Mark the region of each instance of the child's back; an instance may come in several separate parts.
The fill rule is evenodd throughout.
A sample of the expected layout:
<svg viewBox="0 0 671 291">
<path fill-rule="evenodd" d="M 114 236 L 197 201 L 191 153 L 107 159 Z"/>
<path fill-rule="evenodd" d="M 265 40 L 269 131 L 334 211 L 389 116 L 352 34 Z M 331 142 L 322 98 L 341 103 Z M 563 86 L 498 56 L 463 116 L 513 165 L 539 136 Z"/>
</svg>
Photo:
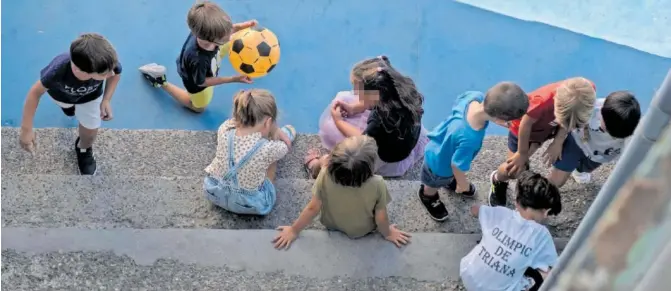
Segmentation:
<svg viewBox="0 0 671 291">
<path fill-rule="evenodd" d="M 367 180 L 359 187 L 353 187 L 345 186 L 335 183 L 331 178 L 327 170 L 322 170 L 315 182 L 313 190 L 315 194 L 322 202 L 321 215 L 320 219 L 322 224 L 329 229 L 340 230 L 352 238 L 361 237 L 375 230 L 376 226 L 374 215 L 376 210 L 385 207 L 391 201 L 391 197 L 388 192 L 383 178 L 377 174 Z"/>
<path fill-rule="evenodd" d="M 462 280 L 469 290 L 524 290 L 524 283 L 522 279 L 527 268 L 531 266 L 535 268 L 548 268 L 556 259 L 556 250 L 551 236 L 547 228 L 536 222 L 521 217 L 519 212 L 503 207 L 497 207 L 481 206 L 478 214 L 483 236 L 481 242 L 465 257 L 461 261 L 460 265 Z"/>
<path fill-rule="evenodd" d="M 472 213 L 478 217 L 482 232 L 482 239 L 475 248 L 460 261 L 460 274 L 465 287 L 470 291 L 504 290 L 509 291 L 527 290 L 533 286 L 537 288 L 542 284 L 541 273 L 548 273 L 557 261 L 557 252 L 551 235 L 547 228 L 539 223 L 546 219 L 548 215 L 557 215 L 561 210 L 561 202 L 558 188 L 547 179 L 536 173 L 524 172 L 519 178 L 517 186 L 516 209 L 512 210 L 504 207 L 476 206 L 472 207 Z M 532 273 L 538 281 L 533 282 L 528 278 Z"/>
</svg>

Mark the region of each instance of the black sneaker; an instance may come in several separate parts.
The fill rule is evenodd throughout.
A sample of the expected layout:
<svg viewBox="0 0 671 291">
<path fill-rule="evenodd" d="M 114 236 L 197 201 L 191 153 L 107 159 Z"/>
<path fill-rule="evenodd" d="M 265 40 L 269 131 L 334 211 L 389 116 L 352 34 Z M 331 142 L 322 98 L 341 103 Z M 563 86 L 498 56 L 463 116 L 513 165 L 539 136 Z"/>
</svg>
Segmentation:
<svg viewBox="0 0 671 291">
<path fill-rule="evenodd" d="M 440 222 L 445 221 L 448 217 L 448 212 L 445 206 L 439 198 L 439 195 L 437 194 L 433 197 L 424 196 L 424 185 L 421 185 L 417 193 L 419 199 L 422 204 L 432 219 Z"/>
<path fill-rule="evenodd" d="M 146 79 L 150 82 L 152 86 L 157 87 L 161 87 L 166 81 L 166 67 L 162 66 L 155 63 L 151 63 L 143 66 L 139 68 L 140 71 L 145 79 Z"/>
<path fill-rule="evenodd" d="M 63 108 L 61 107 L 62 110 L 66 116 L 71 117 L 75 116 L 75 106 L 74 106 L 67 108 Z"/>
<path fill-rule="evenodd" d="M 476 193 L 476 189 L 475 185 L 471 183 L 470 186 L 469 191 L 465 192 L 456 192 L 457 184 L 456 178 L 452 178 L 450 182 L 447 186 L 446 188 L 451 191 L 456 193 L 457 194 L 462 195 L 469 198 L 474 197 Z"/>
<path fill-rule="evenodd" d="M 507 196 L 508 182 L 502 182 L 496 181 L 495 176 L 498 171 L 493 171 L 490 177 L 491 187 L 488 199 L 489 206 L 505 206 L 507 202 Z"/>
<path fill-rule="evenodd" d="M 93 154 L 92 147 L 86 149 L 82 149 L 78 146 L 80 139 L 78 136 L 75 143 L 75 148 L 78 165 L 79 170 L 81 175 L 95 175 L 97 168 L 96 161 Z"/>
</svg>

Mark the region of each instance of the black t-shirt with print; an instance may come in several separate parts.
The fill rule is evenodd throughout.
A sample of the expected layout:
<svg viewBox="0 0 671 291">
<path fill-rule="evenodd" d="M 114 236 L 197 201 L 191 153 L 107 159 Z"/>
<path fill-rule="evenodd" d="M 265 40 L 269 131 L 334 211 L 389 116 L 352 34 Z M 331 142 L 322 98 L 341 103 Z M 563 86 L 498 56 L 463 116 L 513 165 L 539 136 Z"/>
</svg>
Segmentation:
<svg viewBox="0 0 671 291">
<path fill-rule="evenodd" d="M 416 145 L 418 141 L 421 131 L 421 124 L 412 124 L 410 113 L 406 110 L 395 110 L 388 113 L 388 117 L 383 118 L 387 113 L 380 112 L 374 108 L 371 112 L 367 121 L 367 126 L 363 133 L 375 139 L 378 146 L 378 154 L 381 160 L 388 163 L 392 163 L 401 161 L 408 157 Z"/>
<path fill-rule="evenodd" d="M 182 79 L 185 88 L 188 92 L 193 94 L 203 91 L 206 87 L 202 86 L 207 78 L 218 76 L 218 69 L 217 53 L 220 51 L 218 47 L 211 51 L 206 50 L 200 47 L 197 42 L 197 38 L 192 34 L 189 35 L 184 43 L 180 54 L 176 61 L 178 73 Z"/>
<path fill-rule="evenodd" d="M 81 80 L 76 77 L 72 70 L 70 53 L 66 52 L 57 56 L 45 67 L 40 71 L 40 80 L 42 84 L 47 90 L 48 94 L 55 100 L 67 104 L 83 104 L 94 100 L 103 95 L 103 81 L 91 79 L 89 80 Z M 118 62 L 113 70 L 115 74 L 121 74 L 122 70 L 121 64 Z"/>
</svg>

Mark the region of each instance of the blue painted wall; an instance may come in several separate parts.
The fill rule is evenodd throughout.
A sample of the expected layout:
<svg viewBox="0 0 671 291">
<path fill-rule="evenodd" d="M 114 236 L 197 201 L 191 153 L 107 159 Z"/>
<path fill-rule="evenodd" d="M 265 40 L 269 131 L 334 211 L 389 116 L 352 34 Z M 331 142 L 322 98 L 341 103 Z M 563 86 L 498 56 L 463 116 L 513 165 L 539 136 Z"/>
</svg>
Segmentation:
<svg viewBox="0 0 671 291">
<path fill-rule="evenodd" d="M 581 75 L 596 81 L 599 95 L 605 95 L 611 90 L 629 89 L 638 95 L 645 108 L 671 65 L 671 60 L 539 23 L 523 21 L 452 1 L 430 0 L 403 1 L 393 0 L 284 1 L 258 0 L 253 1 L 219 0 L 220 4 L 238 21 L 255 18 L 275 32 L 282 41 L 281 63 L 269 76 L 257 80 L 254 86 L 268 88 L 276 94 L 284 122 L 295 124 L 300 132 L 316 132 L 318 117 L 336 92 L 349 89 L 348 76 L 352 64 L 365 57 L 387 54 L 398 68 L 415 79 L 426 98 L 424 125 L 433 127 L 447 116 L 454 97 L 464 90 L 484 90 L 500 80 L 513 80 L 527 90 L 570 76 Z M 175 72 L 175 59 L 188 32 L 185 23 L 186 13 L 192 1 L 128 0 L 113 1 L 89 0 L 84 6 L 82 0 L 24 0 L 3 2 L 2 15 L 2 126 L 19 126 L 25 93 L 39 75 L 39 71 L 55 55 L 68 49 L 70 41 L 82 32 L 96 31 L 107 36 L 116 47 L 125 69 L 122 80 L 113 101 L 115 118 L 104 127 L 140 129 L 214 129 L 229 115 L 232 94 L 245 85 L 225 85 L 216 88 L 214 101 L 204 114 L 194 115 L 179 107 L 163 92 L 148 86 L 135 69 L 146 63 L 157 62 L 169 66 L 169 81 L 180 82 Z M 35 121 L 36 127 L 73 126 L 48 98 L 43 98 Z M 232 74 L 233 70 L 224 64 L 221 74 Z M 505 133 L 501 128 L 492 127 L 491 132 L 497 134 Z"/>
</svg>

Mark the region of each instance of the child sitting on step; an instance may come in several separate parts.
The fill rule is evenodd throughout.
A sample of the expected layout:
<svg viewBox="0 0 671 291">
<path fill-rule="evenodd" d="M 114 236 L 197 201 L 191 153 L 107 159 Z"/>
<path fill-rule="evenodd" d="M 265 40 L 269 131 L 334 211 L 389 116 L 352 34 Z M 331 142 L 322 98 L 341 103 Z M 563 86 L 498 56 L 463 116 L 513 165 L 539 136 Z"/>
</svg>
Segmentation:
<svg viewBox="0 0 671 291">
<path fill-rule="evenodd" d="M 276 190 L 273 184 L 276 171 L 276 163 L 287 154 L 296 134 L 292 126 L 285 126 L 280 129 L 276 126 L 277 108 L 274 97 L 269 91 L 260 89 L 252 89 L 238 92 L 234 97 L 233 106 L 234 110 L 233 117 L 222 124 L 218 131 L 218 143 L 214 160 L 205 170 L 208 174 L 204 181 L 204 189 L 206 197 L 217 206 L 238 214 L 267 215 L 272 209 L 276 201 Z"/>
<path fill-rule="evenodd" d="M 543 280 L 557 261 L 557 252 L 551 235 L 548 229 L 541 224 L 549 215 L 556 215 L 560 213 L 562 208 L 558 188 L 547 179 L 536 173 L 527 171 L 520 174 L 517 184 L 517 192 L 515 210 L 499 206 L 474 205 L 471 209 L 472 214 L 478 217 L 483 235 L 481 240 L 475 248 L 460 261 L 460 275 L 463 283 L 467 290 L 472 291 L 503 290 L 515 291 L 522 290 L 538 290 Z"/>
<path fill-rule="evenodd" d="M 313 196 L 296 221 L 290 226 L 281 226 L 277 229 L 282 232 L 272 241 L 277 249 L 288 248 L 302 230 L 310 224 L 317 215 L 321 213 L 320 218 L 321 222 L 327 229 L 341 231 L 351 238 L 359 238 L 377 230 L 389 241 L 400 247 L 409 242 L 410 235 L 397 229 L 394 225 L 390 225 L 387 210 L 387 205 L 391 199 L 384 180 L 381 176 L 374 174 L 374 170 L 378 151 L 375 140 L 371 137 L 363 135 L 348 138 L 336 145 L 329 155 L 327 166 L 321 170 L 312 188 Z"/>
<path fill-rule="evenodd" d="M 365 135 L 372 137 L 377 141 L 379 158 L 374 172 L 386 177 L 396 177 L 404 175 L 416 162 L 422 159 L 425 146 L 428 140 L 421 124 L 423 97 L 418 91 L 412 79 L 401 74 L 391 66 L 389 59 L 383 56 L 362 61 L 355 65 L 351 73 L 352 92 L 339 92 L 321 117 L 319 134 L 325 147 L 330 150 L 338 143 L 347 137 Z M 326 165 L 326 155 L 322 156 L 315 150 L 311 150 L 306 158 L 305 165 L 313 179 L 319 172 L 321 167 Z"/>
</svg>

